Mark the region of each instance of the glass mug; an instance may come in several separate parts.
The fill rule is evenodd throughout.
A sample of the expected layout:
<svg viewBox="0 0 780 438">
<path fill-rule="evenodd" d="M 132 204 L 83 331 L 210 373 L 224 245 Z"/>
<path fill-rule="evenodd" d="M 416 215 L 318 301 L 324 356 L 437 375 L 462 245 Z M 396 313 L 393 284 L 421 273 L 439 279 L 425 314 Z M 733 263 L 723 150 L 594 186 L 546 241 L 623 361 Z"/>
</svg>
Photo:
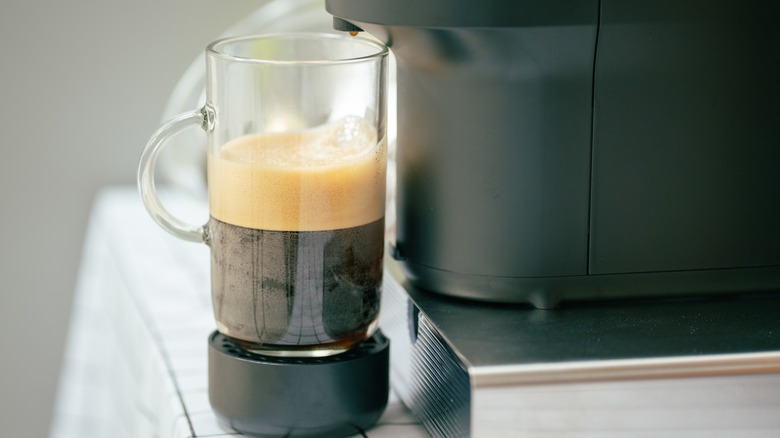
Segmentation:
<svg viewBox="0 0 780 438">
<path fill-rule="evenodd" d="M 162 228 L 181 239 L 208 244 L 211 255 L 212 303 L 218 330 L 246 349 L 264 354 L 298 356 L 324 356 L 342 352 L 372 335 L 378 324 L 383 251 L 386 166 L 386 85 L 387 47 L 364 38 L 327 34 L 278 34 L 228 38 L 211 43 L 206 50 L 207 83 L 205 107 L 171 119 L 151 137 L 141 156 L 138 171 L 138 185 L 148 213 Z M 154 186 L 155 162 L 167 139 L 191 125 L 199 125 L 208 133 L 207 174 L 210 218 L 204 226 L 190 226 L 169 213 L 160 202 Z"/>
</svg>

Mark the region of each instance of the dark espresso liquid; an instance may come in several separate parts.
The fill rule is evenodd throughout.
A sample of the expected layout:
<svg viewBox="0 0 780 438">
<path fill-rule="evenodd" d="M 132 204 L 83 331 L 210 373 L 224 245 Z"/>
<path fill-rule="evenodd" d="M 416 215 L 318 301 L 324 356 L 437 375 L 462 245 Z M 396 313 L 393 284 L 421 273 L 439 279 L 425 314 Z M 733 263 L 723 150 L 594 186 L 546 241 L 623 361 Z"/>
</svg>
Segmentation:
<svg viewBox="0 0 780 438">
<path fill-rule="evenodd" d="M 260 230 L 227 224 L 211 217 L 209 224 L 212 265 L 212 288 L 215 317 L 222 333 L 243 342 L 244 347 L 251 350 L 273 350 L 294 353 L 309 350 L 344 350 L 367 337 L 375 328 L 379 313 L 383 250 L 384 218 L 362 226 L 334 230 L 297 232 Z"/>
</svg>

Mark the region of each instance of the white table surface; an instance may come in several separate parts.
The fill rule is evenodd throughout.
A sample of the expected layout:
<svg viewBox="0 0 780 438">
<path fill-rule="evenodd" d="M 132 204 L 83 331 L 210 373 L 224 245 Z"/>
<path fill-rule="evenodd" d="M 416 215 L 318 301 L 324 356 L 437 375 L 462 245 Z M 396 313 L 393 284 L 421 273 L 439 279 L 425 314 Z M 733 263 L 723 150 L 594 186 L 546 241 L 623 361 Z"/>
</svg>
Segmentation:
<svg viewBox="0 0 780 438">
<path fill-rule="evenodd" d="M 57 402 L 51 432 L 51 438 L 126 437 L 186 438 L 235 436 L 240 434 L 218 423 L 208 401 L 207 380 L 207 337 L 215 328 L 210 301 L 209 255 L 207 246 L 178 240 L 164 232 L 149 218 L 134 187 L 110 187 L 102 191 L 95 201 L 84 247 Z M 424 429 L 392 393 L 387 409 L 376 425 L 362 436 L 373 438 L 392 437 L 428 437 Z M 208 218 L 205 203 L 170 191 L 163 199 L 166 206 L 177 215 L 203 222 Z"/>
</svg>

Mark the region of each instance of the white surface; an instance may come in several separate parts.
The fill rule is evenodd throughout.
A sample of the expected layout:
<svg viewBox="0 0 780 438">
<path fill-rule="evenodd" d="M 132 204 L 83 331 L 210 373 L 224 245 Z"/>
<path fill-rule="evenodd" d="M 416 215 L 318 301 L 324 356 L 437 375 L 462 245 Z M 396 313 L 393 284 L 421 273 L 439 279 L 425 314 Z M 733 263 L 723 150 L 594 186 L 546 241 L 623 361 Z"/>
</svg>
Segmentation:
<svg viewBox="0 0 780 438">
<path fill-rule="evenodd" d="M 59 396 L 56 403 L 52 434 L 53 438 L 124 437 L 144 437 L 175 438 L 236 436 L 235 432 L 219 425 L 208 403 L 207 384 L 207 337 L 214 328 L 209 291 L 209 254 L 206 246 L 176 240 L 157 227 L 147 215 L 134 186 L 105 189 L 98 197 L 91 217 L 78 283 Z M 365 434 L 370 438 L 393 437 L 426 437 L 424 430 L 393 395 L 387 410 L 376 426 Z M 205 204 L 170 194 L 162 199 L 171 210 L 184 217 L 205 219 Z"/>
</svg>

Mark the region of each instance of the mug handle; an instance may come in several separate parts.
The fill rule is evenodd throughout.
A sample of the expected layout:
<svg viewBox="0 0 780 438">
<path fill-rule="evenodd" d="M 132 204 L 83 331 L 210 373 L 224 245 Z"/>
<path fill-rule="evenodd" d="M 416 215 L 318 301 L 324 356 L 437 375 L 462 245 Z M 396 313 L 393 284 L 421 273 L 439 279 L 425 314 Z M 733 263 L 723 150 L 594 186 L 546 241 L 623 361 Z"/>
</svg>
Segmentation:
<svg viewBox="0 0 780 438">
<path fill-rule="evenodd" d="M 198 243 L 208 243 L 208 236 L 205 226 L 193 226 L 182 221 L 173 216 L 162 204 L 156 191 L 154 177 L 158 157 L 160 152 L 169 139 L 182 130 L 196 124 L 208 131 L 211 127 L 211 118 L 208 109 L 206 107 L 182 114 L 167 122 L 156 132 L 152 136 L 142 151 L 138 166 L 137 182 L 143 203 L 147 211 L 155 222 L 169 233 L 181 239 Z"/>
</svg>

